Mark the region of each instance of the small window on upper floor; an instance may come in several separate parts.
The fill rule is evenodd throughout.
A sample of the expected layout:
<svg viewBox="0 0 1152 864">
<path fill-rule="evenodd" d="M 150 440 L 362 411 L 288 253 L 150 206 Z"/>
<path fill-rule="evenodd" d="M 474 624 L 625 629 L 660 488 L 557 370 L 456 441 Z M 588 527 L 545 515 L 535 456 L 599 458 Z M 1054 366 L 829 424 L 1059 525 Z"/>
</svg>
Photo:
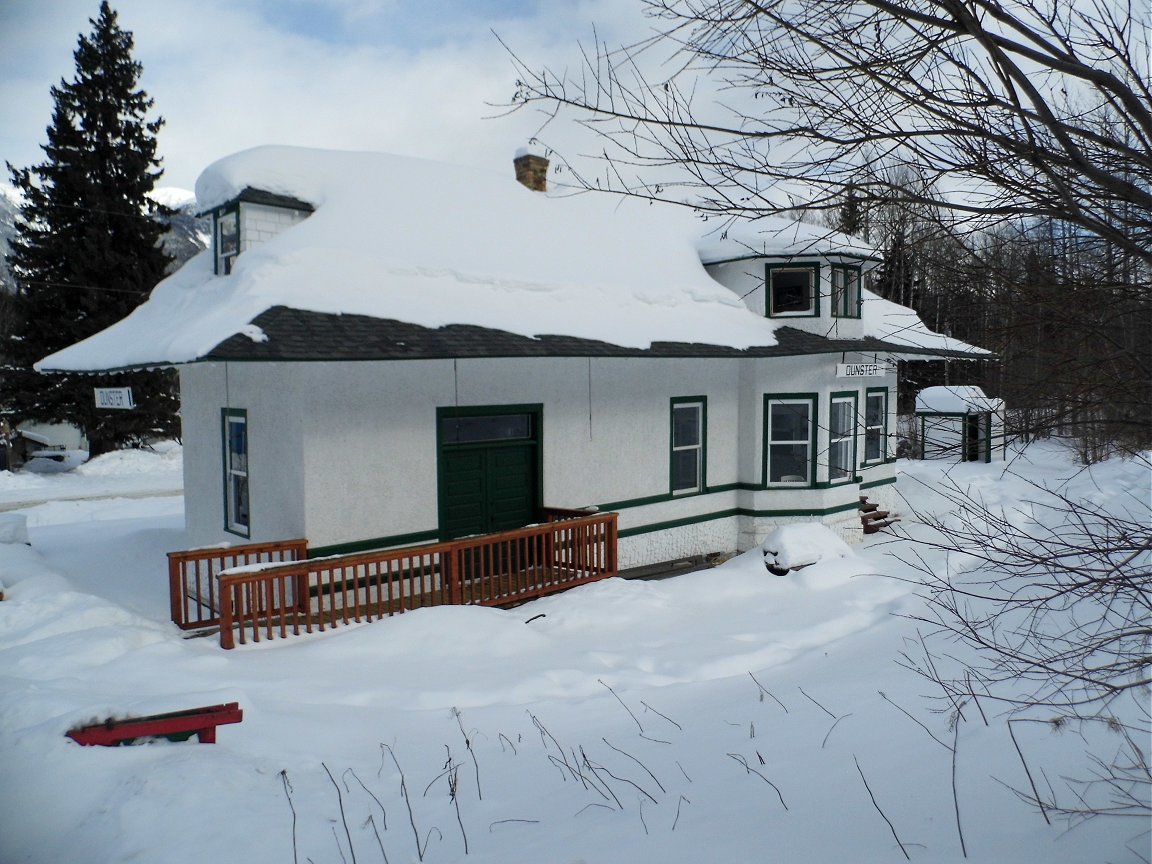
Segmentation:
<svg viewBox="0 0 1152 864">
<path fill-rule="evenodd" d="M 233 261 L 240 251 L 240 239 L 239 210 L 237 206 L 215 214 L 215 274 L 224 275 L 231 273 Z"/>
<path fill-rule="evenodd" d="M 861 314 L 860 268 L 853 266 L 835 266 L 831 268 L 832 290 L 832 317 L 849 318 L 859 318 Z"/>
<path fill-rule="evenodd" d="M 767 307 L 769 317 L 814 317 L 819 315 L 819 266 L 815 264 L 790 265 L 766 265 L 766 281 L 768 289 Z"/>
</svg>

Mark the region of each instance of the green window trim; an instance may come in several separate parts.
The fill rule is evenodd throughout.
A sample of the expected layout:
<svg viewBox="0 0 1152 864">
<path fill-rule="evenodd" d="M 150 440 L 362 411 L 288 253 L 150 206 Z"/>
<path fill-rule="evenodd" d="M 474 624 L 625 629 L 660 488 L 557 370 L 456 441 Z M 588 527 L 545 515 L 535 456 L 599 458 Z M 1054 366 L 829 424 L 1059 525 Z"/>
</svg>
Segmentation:
<svg viewBox="0 0 1152 864">
<path fill-rule="evenodd" d="M 819 418 L 818 397 L 817 393 L 771 393 L 764 395 L 763 414 L 762 481 L 764 488 L 814 488 L 816 483 L 816 461 L 817 433 Z M 807 437 L 801 434 L 790 437 L 780 437 L 788 434 L 787 430 L 777 426 L 796 422 L 806 424 Z M 784 409 L 789 405 L 807 407 L 807 417 L 802 419 L 797 412 Z M 799 480 L 783 480 L 784 476 L 803 478 Z M 778 414 L 773 411 L 773 406 L 780 406 L 782 410 Z M 802 476 L 798 469 L 801 462 L 804 467 Z M 787 460 L 788 468 L 783 467 L 781 460 Z M 774 474 L 780 479 L 772 480 Z"/>
<path fill-rule="evenodd" d="M 214 275 L 227 275 L 231 273 L 234 260 L 241 252 L 240 215 L 240 207 L 238 202 L 213 211 L 213 232 L 212 245 L 214 260 Z M 228 234 L 223 233 L 230 227 Z"/>
<path fill-rule="evenodd" d="M 838 391 L 830 394 L 829 401 L 828 442 L 827 458 L 829 486 L 836 486 L 859 481 L 856 475 L 857 464 L 858 406 L 859 393 L 855 391 Z M 833 476 L 833 471 L 841 471 L 844 473 Z"/>
<path fill-rule="evenodd" d="M 868 466 L 885 463 L 888 459 L 888 420 L 889 392 L 887 387 L 868 387 L 865 392 L 865 407 L 863 416 L 864 442 L 863 464 Z M 872 412 L 872 404 L 879 402 L 878 418 L 880 423 L 872 422 L 877 417 Z M 870 447 L 873 441 L 877 441 L 877 448 Z M 876 455 L 870 456 L 870 449 L 875 450 Z"/>
<path fill-rule="evenodd" d="M 251 536 L 249 444 L 247 411 L 243 409 L 221 408 L 222 450 L 222 471 L 224 530 L 228 533 L 247 538 Z"/>
<path fill-rule="evenodd" d="M 671 496 L 679 497 L 701 494 L 707 491 L 707 397 L 703 396 L 671 397 L 669 413 L 669 488 Z"/>
<path fill-rule="evenodd" d="M 765 264 L 765 315 L 770 318 L 807 318 L 820 317 L 820 264 L 816 262 L 798 262 L 800 263 Z M 798 274 L 806 274 L 808 279 L 807 304 L 798 301 L 795 295 L 800 286 L 793 281 Z"/>
<path fill-rule="evenodd" d="M 831 309 L 832 317 L 837 318 L 859 319 L 861 315 L 862 293 L 862 283 L 861 266 L 836 264 L 831 267 Z"/>
<path fill-rule="evenodd" d="M 444 461 L 444 453 L 474 450 L 484 450 L 527 446 L 532 448 L 534 462 L 533 473 L 533 494 L 537 507 L 545 505 L 543 493 L 543 436 L 543 403 L 518 403 L 457 407 L 436 407 L 437 501 L 438 524 L 437 535 L 439 541 L 451 539 L 445 532 L 448 521 L 448 478 Z M 495 417 L 503 415 L 530 415 L 530 427 L 528 436 L 512 435 L 458 442 L 448 440 L 446 419 Z"/>
</svg>

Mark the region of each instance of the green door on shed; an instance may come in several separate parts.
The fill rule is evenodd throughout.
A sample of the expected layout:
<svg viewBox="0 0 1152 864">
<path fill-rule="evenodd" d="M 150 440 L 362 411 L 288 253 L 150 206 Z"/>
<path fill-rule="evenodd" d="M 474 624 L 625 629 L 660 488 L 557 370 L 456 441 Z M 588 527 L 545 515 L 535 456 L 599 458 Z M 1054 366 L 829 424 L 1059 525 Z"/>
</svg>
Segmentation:
<svg viewBox="0 0 1152 864">
<path fill-rule="evenodd" d="M 520 528 L 536 520 L 539 507 L 538 456 L 538 417 L 522 411 L 514 415 L 490 409 L 492 414 L 442 418 L 440 455 L 440 533 L 443 540 Z"/>
</svg>

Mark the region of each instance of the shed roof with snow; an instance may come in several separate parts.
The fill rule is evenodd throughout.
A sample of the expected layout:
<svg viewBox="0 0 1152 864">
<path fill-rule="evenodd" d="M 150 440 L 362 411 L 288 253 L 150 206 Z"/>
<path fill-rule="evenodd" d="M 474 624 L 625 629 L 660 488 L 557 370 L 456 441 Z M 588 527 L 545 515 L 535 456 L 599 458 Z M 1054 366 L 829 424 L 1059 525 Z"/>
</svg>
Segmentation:
<svg viewBox="0 0 1152 864">
<path fill-rule="evenodd" d="M 980 387 L 971 385 L 945 385 L 925 388 L 917 394 L 915 412 L 919 414 L 966 414 L 995 412 L 1003 407 L 1003 399 L 986 396 Z"/>
</svg>

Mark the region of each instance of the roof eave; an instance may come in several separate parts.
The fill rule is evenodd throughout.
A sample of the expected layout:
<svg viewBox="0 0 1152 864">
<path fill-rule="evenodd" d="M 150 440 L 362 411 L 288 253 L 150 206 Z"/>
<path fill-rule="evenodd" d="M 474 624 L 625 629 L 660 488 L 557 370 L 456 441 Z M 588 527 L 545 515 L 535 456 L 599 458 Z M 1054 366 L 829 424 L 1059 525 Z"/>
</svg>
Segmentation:
<svg viewBox="0 0 1152 864">
<path fill-rule="evenodd" d="M 252 187 L 245 187 L 239 194 L 222 203 L 197 213 L 198 217 L 206 216 L 239 203 L 252 203 L 298 210 L 311 213 L 315 211 L 315 205 L 294 197 L 270 192 Z"/>
</svg>

